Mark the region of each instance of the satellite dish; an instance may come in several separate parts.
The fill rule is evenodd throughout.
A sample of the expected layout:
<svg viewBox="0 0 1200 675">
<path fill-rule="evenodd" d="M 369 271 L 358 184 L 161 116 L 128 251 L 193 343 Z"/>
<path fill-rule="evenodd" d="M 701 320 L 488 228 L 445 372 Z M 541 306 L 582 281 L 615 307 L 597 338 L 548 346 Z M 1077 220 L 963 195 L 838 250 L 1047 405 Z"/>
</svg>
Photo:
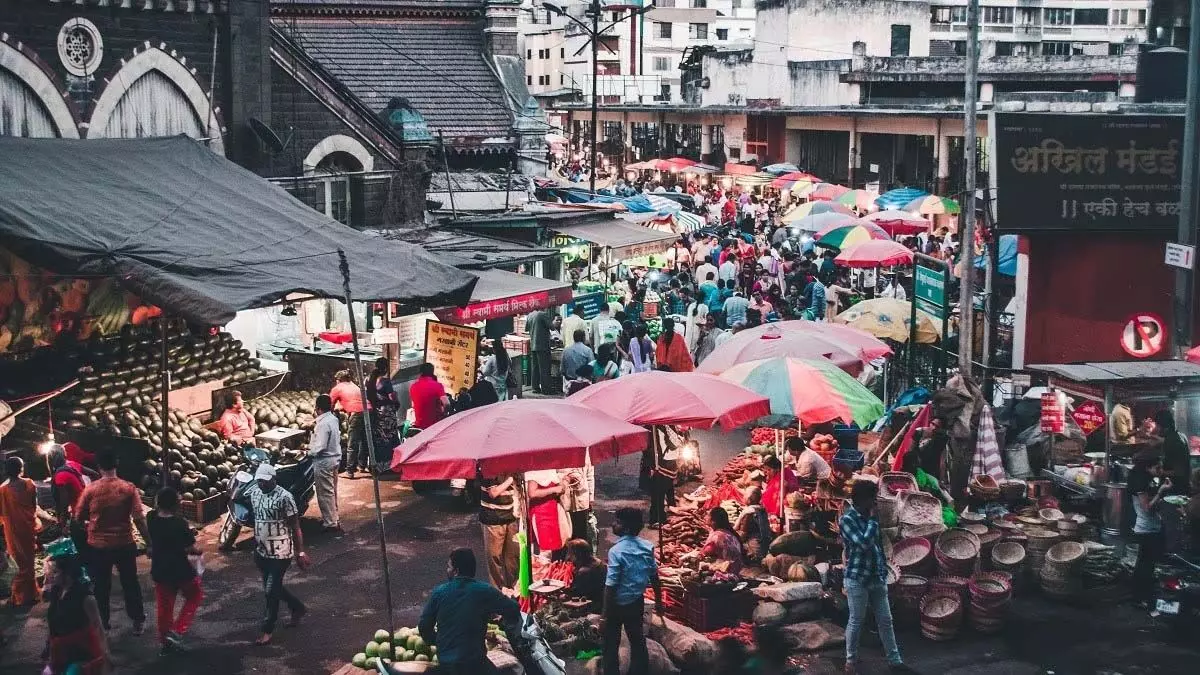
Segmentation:
<svg viewBox="0 0 1200 675">
<path fill-rule="evenodd" d="M 14 427 L 16 423 L 16 416 L 12 414 L 12 408 L 5 402 L 0 400 L 0 437 L 2 437 L 11 431 Z"/>
<path fill-rule="evenodd" d="M 275 132 L 265 123 L 255 117 L 249 117 L 247 121 L 250 128 L 265 148 L 272 154 L 276 154 L 282 152 L 285 148 L 285 144 Z"/>
</svg>

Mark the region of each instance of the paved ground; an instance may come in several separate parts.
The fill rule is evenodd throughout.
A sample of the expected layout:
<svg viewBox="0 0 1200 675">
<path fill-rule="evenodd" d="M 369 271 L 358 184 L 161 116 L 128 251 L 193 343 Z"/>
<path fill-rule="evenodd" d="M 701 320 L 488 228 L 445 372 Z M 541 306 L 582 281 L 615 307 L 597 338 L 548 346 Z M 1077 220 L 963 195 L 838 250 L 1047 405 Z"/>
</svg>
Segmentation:
<svg viewBox="0 0 1200 675">
<path fill-rule="evenodd" d="M 208 554 L 209 568 L 204 577 L 206 598 L 189 639 L 195 647 L 188 654 L 159 660 L 151 636 L 134 637 L 115 597 L 113 651 L 118 673 L 227 675 L 262 672 L 284 675 L 319 675 L 340 668 L 377 628 L 386 626 L 385 604 L 370 480 L 342 481 L 345 537 L 335 538 L 315 533 L 316 521 L 305 521 L 314 567 L 289 575 L 289 584 L 313 611 L 297 629 L 281 629 L 273 647 L 253 648 L 262 595 L 249 550 Z M 922 672 L 985 675 L 1041 673 L 1119 673 L 1124 674 L 1197 672 L 1198 650 L 1165 644 L 1148 620 L 1129 609 L 1083 610 L 1048 603 L 1035 597 L 1018 600 L 1010 626 L 1003 636 L 986 639 L 970 635 L 950 644 L 933 644 L 912 633 L 899 636 L 908 661 Z M 474 517 L 444 496 L 420 497 L 400 482 L 381 483 L 397 627 L 414 624 L 427 591 L 443 579 L 445 553 L 457 546 L 481 547 L 479 529 Z M 40 673 L 38 656 L 46 635 L 43 607 L 25 616 L 0 611 L 0 627 L 11 643 L 0 659 L 0 673 L 16 675 Z M 623 504 L 644 505 L 636 488 L 637 457 L 630 457 L 597 469 L 602 528 L 607 525 L 606 513 Z M 717 469 L 745 438 L 703 435 L 705 468 Z M 813 658 L 810 669 L 813 673 L 838 673 L 836 657 Z M 875 646 L 867 645 L 866 672 L 884 672 Z M 154 612 L 148 574 L 142 577 L 148 612 Z M 213 526 L 205 531 L 205 549 L 212 551 Z"/>
</svg>

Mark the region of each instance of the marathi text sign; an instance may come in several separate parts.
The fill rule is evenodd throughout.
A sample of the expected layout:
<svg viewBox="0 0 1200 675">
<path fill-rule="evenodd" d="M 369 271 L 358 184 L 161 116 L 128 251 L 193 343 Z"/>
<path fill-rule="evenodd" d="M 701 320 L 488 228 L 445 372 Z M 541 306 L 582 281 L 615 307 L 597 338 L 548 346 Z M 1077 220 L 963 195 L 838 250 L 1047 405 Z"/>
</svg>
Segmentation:
<svg viewBox="0 0 1200 675">
<path fill-rule="evenodd" d="M 428 321 L 426 325 L 425 362 L 433 364 L 435 375 L 439 381 L 452 396 L 475 385 L 478 362 L 478 329 L 434 321 Z"/>
<path fill-rule="evenodd" d="M 1184 120 L 1182 116 L 994 113 L 997 230 L 1012 231 L 1065 230 L 1124 230 L 1175 229 L 1178 224 L 1182 162 L 1180 153 Z"/>
<path fill-rule="evenodd" d="M 540 309 L 545 309 L 563 304 L 572 300 L 572 290 L 565 286 L 560 288 L 479 302 L 473 302 L 462 308 L 447 308 L 434 311 L 440 319 L 462 323 L 473 323 L 524 314 Z"/>
<path fill-rule="evenodd" d="M 1057 392 L 1045 392 L 1041 396 L 1040 430 L 1047 433 L 1062 433 L 1065 429 L 1065 411 L 1062 399 Z"/>
<path fill-rule="evenodd" d="M 1085 436 L 1089 435 L 1098 429 L 1104 426 L 1107 418 L 1102 406 L 1098 403 L 1093 401 L 1084 401 L 1072 411 L 1072 418 L 1083 432 Z"/>
</svg>

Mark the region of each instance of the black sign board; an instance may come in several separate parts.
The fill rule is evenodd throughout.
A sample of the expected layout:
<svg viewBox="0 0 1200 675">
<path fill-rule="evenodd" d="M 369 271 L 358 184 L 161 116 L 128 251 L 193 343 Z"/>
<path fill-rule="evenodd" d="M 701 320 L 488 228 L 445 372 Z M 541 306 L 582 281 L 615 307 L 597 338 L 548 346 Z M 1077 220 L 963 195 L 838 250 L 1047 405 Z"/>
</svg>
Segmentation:
<svg viewBox="0 0 1200 675">
<path fill-rule="evenodd" d="M 992 128 L 994 139 L 993 173 L 996 187 L 996 224 L 998 230 L 1014 232 L 1046 230 L 1099 230 L 1118 231 L 1174 229 L 1178 226 L 1184 117 L 1180 116 L 1008 113 L 995 113 Z"/>
<path fill-rule="evenodd" d="M 583 307 L 583 319 L 590 320 L 599 315 L 602 307 L 608 303 L 605 291 L 600 291 L 591 293 L 576 295 L 566 306 L 566 312 L 568 316 L 574 311 L 574 307 L 578 305 Z"/>
</svg>

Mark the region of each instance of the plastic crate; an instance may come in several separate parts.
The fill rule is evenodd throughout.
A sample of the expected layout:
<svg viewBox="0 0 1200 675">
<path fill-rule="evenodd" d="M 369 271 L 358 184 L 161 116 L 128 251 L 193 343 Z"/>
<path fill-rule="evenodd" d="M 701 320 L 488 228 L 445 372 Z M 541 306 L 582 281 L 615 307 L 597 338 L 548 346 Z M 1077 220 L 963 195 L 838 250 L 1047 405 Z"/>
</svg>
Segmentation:
<svg viewBox="0 0 1200 675">
<path fill-rule="evenodd" d="M 711 597 L 699 597 L 690 593 L 685 596 L 684 607 L 685 623 L 699 632 L 709 632 L 720 629 L 737 626 L 752 610 L 753 596 L 747 593 L 724 594 Z"/>
<path fill-rule="evenodd" d="M 228 494 L 223 492 L 219 494 L 200 501 L 181 501 L 180 506 L 180 513 L 189 521 L 200 524 L 206 524 L 215 520 L 225 513 L 228 505 Z"/>
</svg>

